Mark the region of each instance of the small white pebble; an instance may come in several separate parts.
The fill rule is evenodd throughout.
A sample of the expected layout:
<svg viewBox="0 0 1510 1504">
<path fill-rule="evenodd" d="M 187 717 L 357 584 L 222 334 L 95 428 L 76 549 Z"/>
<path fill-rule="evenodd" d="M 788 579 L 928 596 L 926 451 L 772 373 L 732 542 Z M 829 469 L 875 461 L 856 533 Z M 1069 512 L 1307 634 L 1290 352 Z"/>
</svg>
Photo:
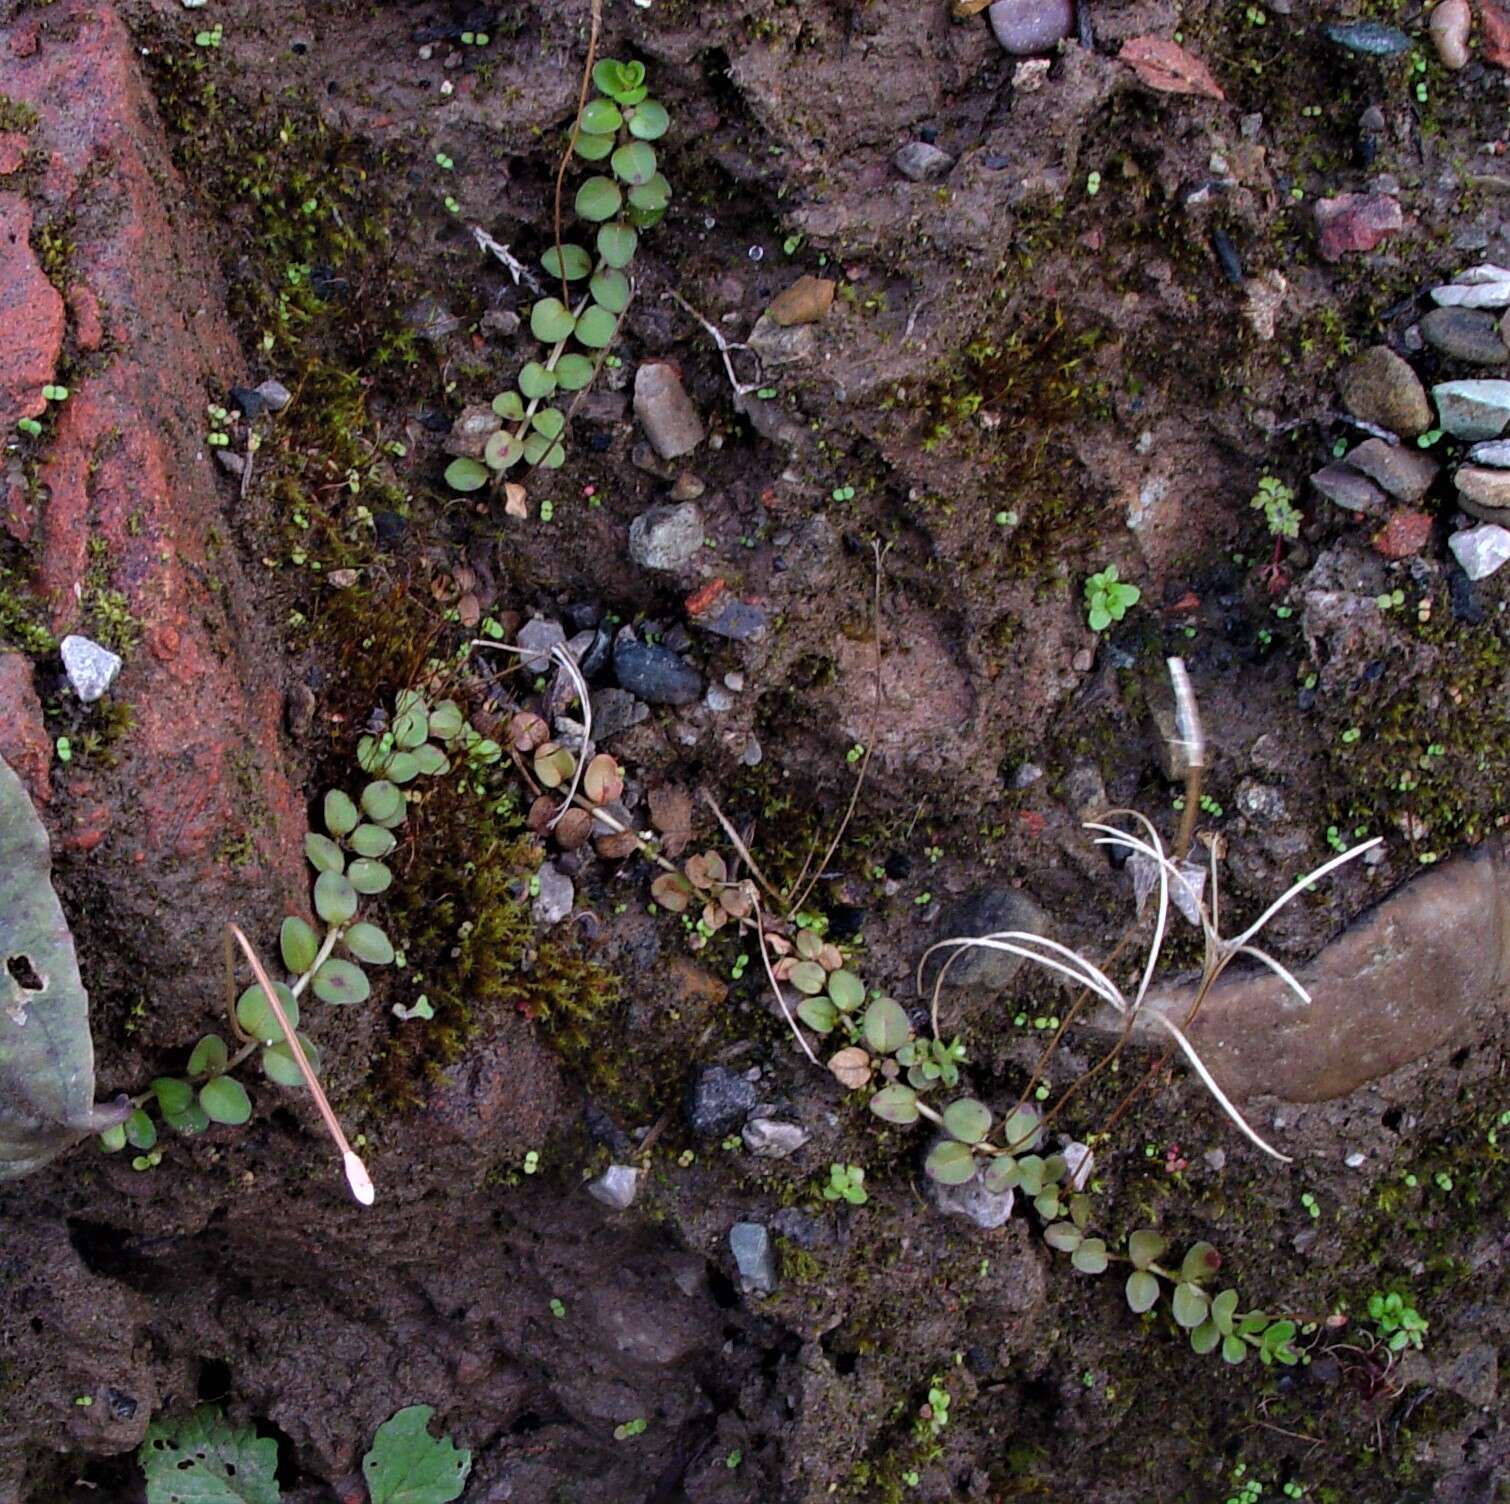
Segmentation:
<svg viewBox="0 0 1510 1504">
<path fill-rule="evenodd" d="M 1354 1169 L 1361 1167 L 1366 1161 L 1366 1157 L 1362 1152 L 1354 1150 L 1348 1153 L 1345 1158 L 1345 1163 L 1347 1167 Z"/>
</svg>

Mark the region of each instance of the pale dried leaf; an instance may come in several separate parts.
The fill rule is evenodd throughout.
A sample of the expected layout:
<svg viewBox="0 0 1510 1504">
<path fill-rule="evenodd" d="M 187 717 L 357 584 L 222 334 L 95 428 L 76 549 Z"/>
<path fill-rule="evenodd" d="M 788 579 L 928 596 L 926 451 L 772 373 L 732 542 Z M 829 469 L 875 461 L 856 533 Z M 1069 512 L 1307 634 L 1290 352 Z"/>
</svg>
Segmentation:
<svg viewBox="0 0 1510 1504">
<path fill-rule="evenodd" d="M 870 1056 L 865 1050 L 855 1045 L 839 1050 L 828 1062 L 830 1071 L 841 1084 L 852 1090 L 864 1087 L 869 1081 L 872 1073 Z"/>
<path fill-rule="evenodd" d="M 1158 92 L 1198 96 L 1220 101 L 1226 96 L 1205 64 L 1175 42 L 1153 36 L 1141 36 L 1128 39 L 1121 49 L 1120 60 L 1131 66 L 1142 83 Z"/>
</svg>

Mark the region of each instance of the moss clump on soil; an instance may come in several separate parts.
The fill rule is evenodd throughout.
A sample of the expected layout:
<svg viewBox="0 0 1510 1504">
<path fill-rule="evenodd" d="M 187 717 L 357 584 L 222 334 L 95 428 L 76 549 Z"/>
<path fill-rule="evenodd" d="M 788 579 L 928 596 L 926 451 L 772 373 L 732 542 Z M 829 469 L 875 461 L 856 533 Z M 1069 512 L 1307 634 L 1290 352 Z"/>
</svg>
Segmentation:
<svg viewBox="0 0 1510 1504">
<path fill-rule="evenodd" d="M 25 584 L 20 567 L 4 558 L 8 548 L 0 552 L 0 650 L 18 650 L 33 658 L 41 657 L 55 650 L 56 641 L 45 625 L 46 614 L 42 604 Z"/>
</svg>

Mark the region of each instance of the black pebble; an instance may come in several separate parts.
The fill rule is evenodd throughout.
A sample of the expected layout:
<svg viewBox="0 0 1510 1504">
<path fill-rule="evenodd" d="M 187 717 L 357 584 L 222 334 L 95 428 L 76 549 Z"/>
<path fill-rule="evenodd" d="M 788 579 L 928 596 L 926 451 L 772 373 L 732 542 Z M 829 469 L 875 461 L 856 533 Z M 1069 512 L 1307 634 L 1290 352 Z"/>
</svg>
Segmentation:
<svg viewBox="0 0 1510 1504">
<path fill-rule="evenodd" d="M 390 510 L 378 510 L 373 517 L 376 539 L 380 547 L 387 551 L 397 547 L 404 537 L 408 524 L 406 519 L 399 514 Z"/>
<path fill-rule="evenodd" d="M 1454 567 L 1448 577 L 1451 613 L 1454 620 L 1470 625 L 1478 625 L 1484 621 L 1484 613 L 1475 584 L 1461 568 Z"/>
<path fill-rule="evenodd" d="M 254 389 L 238 386 L 230 388 L 230 399 L 244 417 L 253 418 L 260 416 L 267 410 L 266 400 Z"/>
<path fill-rule="evenodd" d="M 607 451 L 612 441 L 610 434 L 600 431 L 595 431 L 588 434 L 588 446 L 591 451 L 597 453 L 602 453 Z"/>
<path fill-rule="evenodd" d="M 589 630 L 597 626 L 603 615 L 602 604 L 594 599 L 570 603 L 563 611 L 564 620 L 573 633 Z"/>
<path fill-rule="evenodd" d="M 1240 285 L 1243 280 L 1243 269 L 1241 261 L 1236 250 L 1227 234 L 1219 227 L 1211 232 L 1211 244 L 1227 280 L 1234 285 Z"/>
<path fill-rule="evenodd" d="M 918 138 L 923 142 L 931 145 L 936 143 L 938 136 L 937 128 L 930 126 L 921 126 L 917 132 Z"/>
<path fill-rule="evenodd" d="M 1315 688 L 1303 688 L 1298 692 L 1296 701 L 1297 709 L 1303 712 L 1308 712 L 1314 708 L 1317 698 Z"/>
<path fill-rule="evenodd" d="M 440 433 L 449 433 L 452 426 L 452 420 L 442 412 L 431 410 L 421 414 L 419 420 L 422 426 L 429 431 Z"/>
<path fill-rule="evenodd" d="M 584 677 L 591 680 L 597 677 L 607 665 L 613 638 L 612 628 L 605 622 L 600 622 L 596 629 L 594 638 L 579 662 L 579 668 Z"/>
<path fill-rule="evenodd" d="M 884 864 L 886 873 L 889 878 L 898 881 L 904 880 L 910 876 L 912 869 L 912 861 L 909 855 L 904 852 L 897 852 L 889 856 Z"/>
<path fill-rule="evenodd" d="M 829 923 L 827 933 L 828 938 L 835 941 L 848 940 L 858 935 L 863 927 L 866 917 L 866 910 L 860 906 L 841 904 L 831 909 L 828 914 Z"/>
</svg>

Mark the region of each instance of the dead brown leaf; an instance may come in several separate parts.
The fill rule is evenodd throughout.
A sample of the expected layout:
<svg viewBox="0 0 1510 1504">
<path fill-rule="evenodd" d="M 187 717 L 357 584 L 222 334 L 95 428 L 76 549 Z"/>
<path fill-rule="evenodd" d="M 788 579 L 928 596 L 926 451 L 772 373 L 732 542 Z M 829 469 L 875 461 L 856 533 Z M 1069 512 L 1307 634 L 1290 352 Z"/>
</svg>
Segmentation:
<svg viewBox="0 0 1510 1504">
<path fill-rule="evenodd" d="M 828 1062 L 830 1071 L 841 1084 L 852 1090 L 864 1087 L 871 1078 L 871 1062 L 868 1053 L 863 1049 L 856 1046 L 850 1046 L 838 1051 Z"/>
<path fill-rule="evenodd" d="M 1157 92 L 1198 96 L 1220 101 L 1225 99 L 1225 94 L 1205 64 L 1176 43 L 1152 35 L 1130 38 L 1124 44 L 1118 58 L 1133 68 L 1140 81 Z"/>
<path fill-rule="evenodd" d="M 779 325 L 785 327 L 816 322 L 822 320 L 832 303 L 835 291 L 835 282 L 805 274 L 780 294 L 769 306 L 769 315 Z"/>
</svg>

